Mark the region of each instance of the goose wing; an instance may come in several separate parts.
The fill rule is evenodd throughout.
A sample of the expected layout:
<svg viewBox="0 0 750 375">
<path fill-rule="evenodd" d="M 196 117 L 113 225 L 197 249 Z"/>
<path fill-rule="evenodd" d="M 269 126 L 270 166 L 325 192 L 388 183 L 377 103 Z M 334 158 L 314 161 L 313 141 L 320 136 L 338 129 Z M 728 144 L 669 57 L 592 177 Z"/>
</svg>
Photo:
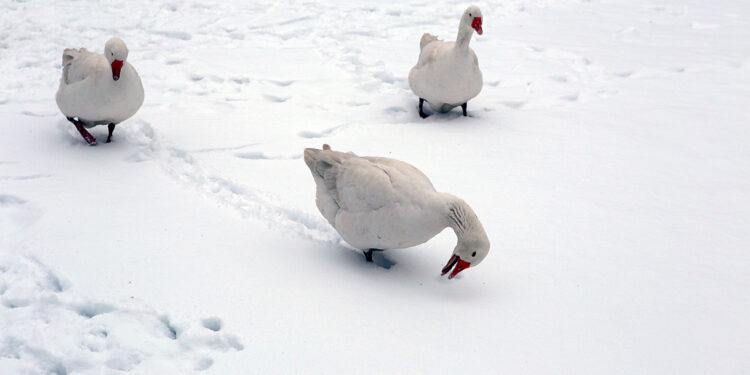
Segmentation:
<svg viewBox="0 0 750 375">
<path fill-rule="evenodd" d="M 62 78 L 65 84 L 72 84 L 84 80 L 94 73 L 99 67 L 97 56 L 98 57 L 104 58 L 88 51 L 84 48 L 78 49 L 69 48 L 64 50 L 62 58 L 63 74 Z"/>
<path fill-rule="evenodd" d="M 349 153 L 344 153 L 328 150 L 305 149 L 305 160 L 319 185 L 323 185 L 334 202 L 342 209 L 352 212 L 374 211 L 392 202 L 395 196 L 390 178 L 385 168 L 376 162 L 365 159 Z"/>
</svg>

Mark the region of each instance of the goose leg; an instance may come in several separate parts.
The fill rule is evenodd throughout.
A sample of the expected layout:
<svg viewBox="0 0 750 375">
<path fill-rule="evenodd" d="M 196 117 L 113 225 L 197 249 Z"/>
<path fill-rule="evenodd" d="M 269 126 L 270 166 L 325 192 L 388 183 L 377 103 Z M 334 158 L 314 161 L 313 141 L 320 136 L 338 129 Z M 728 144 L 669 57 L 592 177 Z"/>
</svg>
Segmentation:
<svg viewBox="0 0 750 375">
<path fill-rule="evenodd" d="M 96 139 L 84 128 L 84 124 L 80 121 L 76 120 L 71 117 L 66 118 L 73 124 L 84 139 L 89 145 L 93 146 L 97 144 Z"/>
<path fill-rule="evenodd" d="M 117 124 L 111 123 L 109 124 L 108 125 L 108 130 L 109 132 L 108 137 L 105 143 L 110 143 L 111 141 L 112 135 L 116 125 Z"/>
<path fill-rule="evenodd" d="M 419 101 L 419 114 L 422 119 L 426 118 L 430 115 L 425 114 L 423 110 L 423 104 L 425 100 L 426 99 L 420 98 Z"/>
<path fill-rule="evenodd" d="M 463 112 L 463 116 L 467 116 L 467 103 L 463 103 L 461 106 Z"/>
<path fill-rule="evenodd" d="M 367 249 L 369 250 L 364 250 L 363 252 L 367 262 L 373 262 L 373 252 L 378 251 L 384 251 L 381 249 Z"/>
</svg>

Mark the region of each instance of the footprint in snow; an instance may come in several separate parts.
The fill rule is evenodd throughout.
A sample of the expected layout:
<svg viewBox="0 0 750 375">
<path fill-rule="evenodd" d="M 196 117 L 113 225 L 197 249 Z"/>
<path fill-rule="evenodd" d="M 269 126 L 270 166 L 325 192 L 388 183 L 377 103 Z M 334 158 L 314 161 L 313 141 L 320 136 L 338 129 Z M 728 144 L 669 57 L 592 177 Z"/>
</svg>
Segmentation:
<svg viewBox="0 0 750 375">
<path fill-rule="evenodd" d="M 351 107 L 356 107 L 369 105 L 371 103 L 369 102 L 364 102 L 348 101 L 350 102 L 346 102 L 345 104 Z"/>
<path fill-rule="evenodd" d="M 575 93 L 575 94 L 566 95 L 559 98 L 562 100 L 573 102 L 577 101 L 579 98 L 579 93 Z"/>
<path fill-rule="evenodd" d="M 283 81 L 277 80 L 269 80 L 267 81 L 277 86 L 284 87 L 290 86 L 291 85 L 297 81 L 293 80 Z"/>
<path fill-rule="evenodd" d="M 219 318 L 215 317 L 210 317 L 202 319 L 201 323 L 202 323 L 203 327 L 212 331 L 217 332 L 221 330 L 222 326 L 222 322 Z"/>
<path fill-rule="evenodd" d="M 615 75 L 623 78 L 627 78 L 632 76 L 635 72 L 636 71 L 622 71 L 624 72 L 618 72 L 613 74 Z"/>
<path fill-rule="evenodd" d="M 178 31 L 152 31 L 153 34 L 162 35 L 167 37 L 186 41 L 192 39 L 192 35 L 186 32 Z"/>
<path fill-rule="evenodd" d="M 47 113 L 49 114 L 38 113 L 30 111 L 23 111 L 20 113 L 27 116 L 36 117 L 50 117 L 55 115 L 54 113 L 52 114 Z"/>
<path fill-rule="evenodd" d="M 73 310 L 79 315 L 86 318 L 90 319 L 98 315 L 108 313 L 114 311 L 115 307 L 111 305 L 102 303 L 86 303 L 82 304 L 71 306 Z"/>
<path fill-rule="evenodd" d="M 284 160 L 297 159 L 301 158 L 301 154 L 294 155 L 290 157 L 280 156 L 268 156 L 261 152 L 244 152 L 240 153 L 236 153 L 235 156 L 242 159 L 253 160 Z"/>
<path fill-rule="evenodd" d="M 255 160 L 266 160 L 270 158 L 264 154 L 260 152 L 243 152 L 241 153 L 236 153 L 235 156 L 242 159 Z"/>
<path fill-rule="evenodd" d="M 236 78 L 231 78 L 231 81 L 237 84 L 248 84 L 250 83 L 250 79 L 245 77 L 234 77 Z"/>
<path fill-rule="evenodd" d="M 405 113 L 409 111 L 404 107 L 402 106 L 393 106 L 385 109 L 386 112 L 392 114 L 394 114 Z"/>
<path fill-rule="evenodd" d="M 5 194 L 0 194 L 0 207 L 5 206 L 17 205 L 21 205 L 26 203 L 26 201 L 16 196 Z"/>
<path fill-rule="evenodd" d="M 218 354 L 234 350 L 241 351 L 244 347 L 237 336 L 223 332 L 223 322 L 217 317 L 208 317 L 198 321 L 176 321 L 145 306 L 139 306 L 132 301 L 123 306 L 106 302 L 91 301 L 76 294 L 75 289 L 63 288 L 60 278 L 51 270 L 33 257 L 0 253 L 0 312 L 3 308 L 12 309 L 1 313 L 12 317 L 18 307 L 33 311 L 36 318 L 21 327 L 10 326 L 0 334 L 0 341 L 8 341 L 3 354 L 8 357 L 18 359 L 30 373 L 67 374 L 80 368 L 143 372 L 157 364 L 168 373 L 180 373 L 182 368 L 190 368 L 201 371 L 212 367 Z M 20 332 L 29 332 L 35 340 L 29 340 Z M 59 357 L 50 353 L 67 353 Z"/>
<path fill-rule="evenodd" d="M 208 357 L 204 357 L 198 361 L 194 367 L 195 372 L 196 371 L 204 371 L 208 369 L 213 365 L 214 361 L 213 359 Z"/>
<path fill-rule="evenodd" d="M 277 103 L 281 103 L 285 102 L 291 98 L 292 97 L 284 97 L 267 94 L 262 95 L 267 101 Z"/>
<path fill-rule="evenodd" d="M 339 125 L 341 126 L 337 126 L 322 130 L 323 131 L 302 131 L 298 133 L 299 136 L 305 138 L 311 139 L 315 138 L 319 138 L 330 135 L 331 134 L 338 129 L 344 126 L 345 125 Z"/>
<path fill-rule="evenodd" d="M 504 101 L 501 103 L 507 107 L 514 109 L 519 109 L 523 107 L 526 103 L 527 101 L 523 100 L 525 101 Z"/>
</svg>

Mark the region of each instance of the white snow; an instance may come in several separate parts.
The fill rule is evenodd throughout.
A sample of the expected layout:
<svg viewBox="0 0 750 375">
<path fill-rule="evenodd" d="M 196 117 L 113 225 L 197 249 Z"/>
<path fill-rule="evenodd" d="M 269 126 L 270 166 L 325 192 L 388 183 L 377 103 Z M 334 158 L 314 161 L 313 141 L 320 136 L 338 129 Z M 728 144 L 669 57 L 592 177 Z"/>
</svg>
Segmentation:
<svg viewBox="0 0 750 375">
<path fill-rule="evenodd" d="M 483 91 L 468 104 L 468 119 L 457 110 L 421 120 L 405 77 L 416 60 L 423 31 L 451 40 L 466 2 L 264 1 L 255 2 L 194 0 L 108 2 L 39 0 L 0 3 L 0 348 L 0 373 L 236 373 L 616 373 L 743 374 L 750 371 L 750 190 L 750 43 L 750 5 L 746 1 L 514 0 L 482 3 L 484 35 L 472 39 L 485 80 Z M 476 210 L 493 244 L 487 260 L 450 281 L 438 277 L 456 242 L 449 230 L 423 245 L 384 254 L 396 264 L 388 269 L 365 263 L 363 256 L 342 243 L 314 206 L 314 182 L 301 158 L 303 148 L 323 145 L 360 154 L 395 157 L 421 168 L 438 189 L 462 197 Z M 124 38 L 147 93 L 143 108 L 114 131 L 114 143 L 88 147 L 54 105 L 63 48 L 84 47 L 97 52 L 112 35 Z M 102 140 L 107 128 L 98 126 L 91 133 Z"/>
</svg>

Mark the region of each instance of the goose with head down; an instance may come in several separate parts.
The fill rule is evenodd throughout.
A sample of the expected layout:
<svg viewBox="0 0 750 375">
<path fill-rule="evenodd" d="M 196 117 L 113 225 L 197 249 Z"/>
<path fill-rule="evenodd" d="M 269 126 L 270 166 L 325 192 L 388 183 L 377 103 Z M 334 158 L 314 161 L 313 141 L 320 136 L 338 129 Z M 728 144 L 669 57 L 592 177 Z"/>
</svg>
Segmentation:
<svg viewBox="0 0 750 375">
<path fill-rule="evenodd" d="M 447 227 L 452 227 L 457 237 L 457 244 L 447 264 L 442 270 L 443 275 L 450 272 L 449 278 L 470 267 L 478 265 L 488 254 L 490 247 L 489 239 L 478 217 L 466 202 L 450 194 L 437 192 L 428 178 L 414 166 L 399 160 L 381 157 L 361 157 L 354 154 L 334 151 L 327 145 L 320 149 L 309 148 L 304 150 L 304 159 L 311 172 L 316 184 L 316 203 L 321 213 L 348 244 L 363 250 L 368 261 L 372 261 L 372 251 L 412 247 L 426 242 Z"/>
<path fill-rule="evenodd" d="M 62 58 L 63 71 L 56 97 L 57 104 L 61 111 L 76 128 L 87 143 L 96 146 L 96 139 L 85 129 L 100 125 L 108 124 L 109 134 L 106 143 L 110 142 L 116 125 L 134 115 L 141 106 L 144 99 L 144 92 L 140 77 L 132 65 L 127 61 L 128 50 L 122 39 L 114 37 L 106 42 L 103 55 L 90 52 L 85 49 L 65 49 Z"/>
<path fill-rule="evenodd" d="M 411 89 L 419 98 L 419 113 L 422 118 L 429 116 L 423 112 L 423 104 L 426 100 L 431 108 L 438 112 L 446 112 L 457 106 L 462 106 L 463 116 L 467 116 L 467 102 L 478 95 L 482 88 L 483 82 L 482 74 L 479 68 L 477 56 L 469 46 L 472 35 L 475 31 L 481 36 L 483 32 L 482 25 L 483 16 L 480 9 L 474 5 L 466 9 L 461 18 L 457 37 L 455 42 L 448 42 L 437 39 L 433 34 L 425 33 L 422 37 L 420 43 L 420 53 L 418 62 L 411 70 L 409 74 L 409 85 Z"/>
</svg>

